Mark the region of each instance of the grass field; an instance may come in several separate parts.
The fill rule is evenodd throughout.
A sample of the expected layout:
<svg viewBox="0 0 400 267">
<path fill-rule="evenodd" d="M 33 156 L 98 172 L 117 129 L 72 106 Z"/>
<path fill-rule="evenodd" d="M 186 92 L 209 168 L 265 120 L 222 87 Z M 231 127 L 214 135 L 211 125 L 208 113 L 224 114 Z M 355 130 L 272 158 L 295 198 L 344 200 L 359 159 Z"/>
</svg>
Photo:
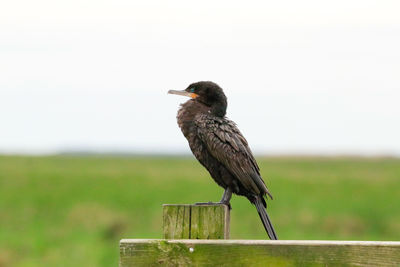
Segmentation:
<svg viewBox="0 0 400 267">
<path fill-rule="evenodd" d="M 192 203 L 202 201 L 218 201 L 223 190 L 216 186 L 203 168 L 192 157 L 71 157 L 63 156 L 41 157 L 22 157 L 0 156 L 0 266 L 116 266 L 118 261 L 118 241 L 122 238 L 162 238 L 162 203 Z M 258 158 L 263 176 L 275 198 L 269 202 L 269 214 L 281 239 L 378 240 L 400 240 L 400 159 L 332 158 Z M 231 239 L 267 239 L 266 235 L 254 207 L 241 197 L 232 197 Z"/>
</svg>

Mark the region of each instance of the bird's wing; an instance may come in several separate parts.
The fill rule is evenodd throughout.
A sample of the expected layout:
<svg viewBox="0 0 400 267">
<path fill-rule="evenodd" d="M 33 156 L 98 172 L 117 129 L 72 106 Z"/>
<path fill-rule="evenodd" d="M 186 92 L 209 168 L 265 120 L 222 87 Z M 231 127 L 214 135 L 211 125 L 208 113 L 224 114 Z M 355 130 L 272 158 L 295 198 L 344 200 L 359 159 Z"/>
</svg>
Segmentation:
<svg viewBox="0 0 400 267">
<path fill-rule="evenodd" d="M 195 122 L 197 129 L 197 134 L 204 143 L 211 155 L 223 164 L 228 170 L 232 174 L 237 178 L 246 190 L 257 195 L 264 194 L 268 194 L 272 199 L 272 197 L 260 175 L 259 168 L 246 140 L 240 132 L 234 122 L 224 118 L 220 118 L 206 114 L 196 115 Z"/>
</svg>

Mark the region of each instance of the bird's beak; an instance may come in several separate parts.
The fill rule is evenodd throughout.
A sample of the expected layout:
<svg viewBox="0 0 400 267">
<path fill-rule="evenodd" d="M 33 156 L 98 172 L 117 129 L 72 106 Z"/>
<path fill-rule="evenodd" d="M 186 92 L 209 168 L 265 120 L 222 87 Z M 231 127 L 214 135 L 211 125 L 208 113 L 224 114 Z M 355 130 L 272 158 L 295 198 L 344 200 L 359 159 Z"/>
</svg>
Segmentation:
<svg viewBox="0 0 400 267">
<path fill-rule="evenodd" d="M 198 94 L 188 92 L 184 90 L 170 90 L 169 89 L 168 94 L 173 94 L 185 96 L 195 99 L 197 96 L 198 98 Z"/>
</svg>

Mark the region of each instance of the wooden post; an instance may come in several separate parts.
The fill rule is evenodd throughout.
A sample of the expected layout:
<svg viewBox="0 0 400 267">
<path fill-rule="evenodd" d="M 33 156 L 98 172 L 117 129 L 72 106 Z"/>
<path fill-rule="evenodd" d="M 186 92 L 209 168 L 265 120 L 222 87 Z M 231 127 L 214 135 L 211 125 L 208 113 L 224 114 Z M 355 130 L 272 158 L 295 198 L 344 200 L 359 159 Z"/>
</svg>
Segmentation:
<svg viewBox="0 0 400 267">
<path fill-rule="evenodd" d="M 163 204 L 163 233 L 165 239 L 229 239 L 229 232 L 230 214 L 228 206 L 222 204 L 202 205 L 177 205 Z"/>
</svg>

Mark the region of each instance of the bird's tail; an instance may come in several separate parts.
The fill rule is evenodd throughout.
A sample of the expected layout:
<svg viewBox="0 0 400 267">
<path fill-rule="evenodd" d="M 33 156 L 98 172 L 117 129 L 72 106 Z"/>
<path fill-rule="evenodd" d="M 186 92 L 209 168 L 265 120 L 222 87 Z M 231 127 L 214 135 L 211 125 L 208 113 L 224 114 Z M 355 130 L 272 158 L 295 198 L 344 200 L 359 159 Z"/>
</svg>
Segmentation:
<svg viewBox="0 0 400 267">
<path fill-rule="evenodd" d="M 271 240 L 278 240 L 277 236 L 271 222 L 267 213 L 266 208 L 263 202 L 265 202 L 262 200 L 264 200 L 262 196 L 258 196 L 255 200 L 254 204 L 255 204 L 256 207 L 261 220 L 266 231 L 268 235 Z"/>
</svg>

